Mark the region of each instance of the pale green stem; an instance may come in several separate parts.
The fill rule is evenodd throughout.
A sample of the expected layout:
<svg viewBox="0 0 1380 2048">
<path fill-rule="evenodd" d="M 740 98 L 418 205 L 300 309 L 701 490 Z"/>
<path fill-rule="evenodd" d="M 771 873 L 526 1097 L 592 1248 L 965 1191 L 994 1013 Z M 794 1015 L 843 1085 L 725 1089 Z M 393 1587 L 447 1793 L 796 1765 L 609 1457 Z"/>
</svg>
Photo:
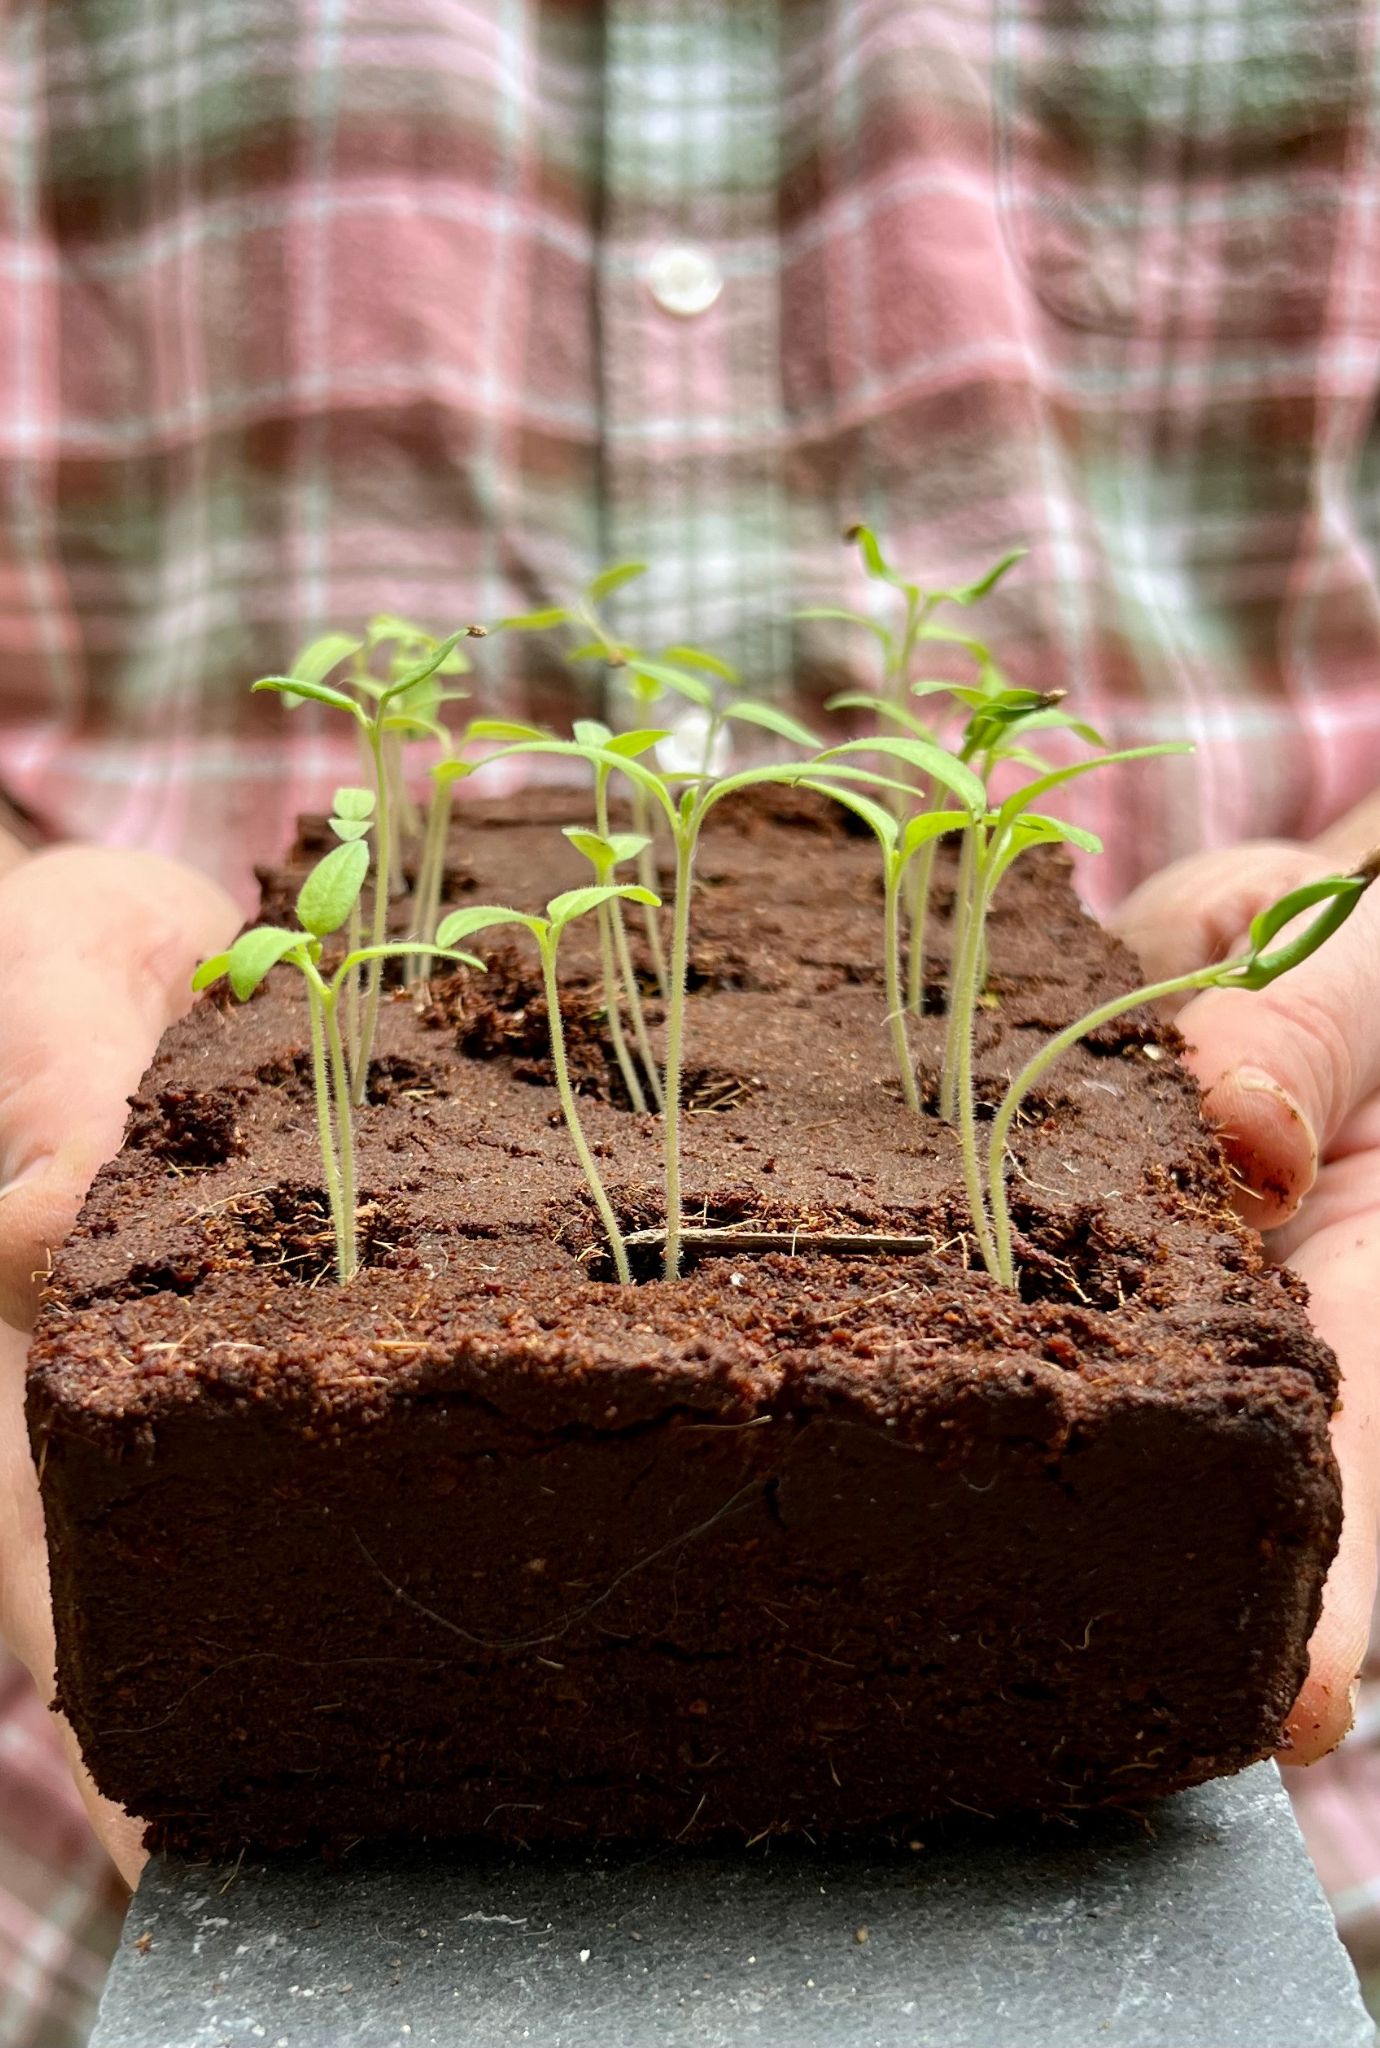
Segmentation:
<svg viewBox="0 0 1380 2048">
<path fill-rule="evenodd" d="M 920 1113 L 921 1105 L 908 1039 L 905 1010 L 902 999 L 899 959 L 901 914 L 900 905 L 902 876 L 893 857 L 886 855 L 885 901 L 884 978 L 888 1025 L 906 1104 L 913 1112 Z"/>
<path fill-rule="evenodd" d="M 606 1231 L 620 1284 L 631 1284 L 631 1273 L 624 1241 L 582 1127 L 568 1069 L 556 971 L 556 943 L 549 931 L 537 934 L 547 1003 L 550 1041 L 558 1095 L 571 1139 Z"/>
<path fill-rule="evenodd" d="M 675 832 L 676 860 L 675 893 L 667 1023 L 664 1109 L 666 1236 L 663 1272 L 667 1281 L 679 1278 L 682 1211 L 680 1137 L 684 1018 L 687 994 L 689 934 L 694 852 L 702 812 L 678 823 Z"/>
<path fill-rule="evenodd" d="M 957 1115 L 959 1042 L 960 1028 L 957 1017 L 960 965 L 966 956 L 968 933 L 972 923 L 975 882 L 975 828 L 971 826 L 964 831 L 955 888 L 950 937 L 950 959 L 947 1004 L 948 1015 L 941 1073 L 939 1106 L 941 1117 L 952 1123 Z"/>
<path fill-rule="evenodd" d="M 922 847 L 911 863 L 908 894 L 909 926 L 908 947 L 907 1008 L 913 1015 L 923 1015 L 925 990 L 925 947 L 928 907 L 937 841 L 931 841 Z"/>
<path fill-rule="evenodd" d="M 403 769 L 403 741 L 400 735 L 391 732 L 383 737 L 385 771 L 389 785 L 392 840 L 390 849 L 391 871 L 395 876 L 401 872 L 402 841 L 409 831 L 415 831 L 415 824 L 409 822 L 409 817 L 415 821 L 415 809 L 406 793 Z"/>
<path fill-rule="evenodd" d="M 994 1276 L 1008 1289 L 1015 1286 L 1010 1217 L 1005 1188 L 1005 1157 L 1008 1134 L 1025 1098 L 1051 1065 L 1089 1033 L 1133 1009 L 1179 993 L 1212 986 L 1222 970 L 1220 965 L 1202 969 L 1114 998 L 1058 1033 L 1034 1054 L 1009 1085 L 994 1119 L 988 1147 L 988 1170 L 995 1252 Z"/>
<path fill-rule="evenodd" d="M 349 1075 L 338 1023 L 338 996 L 330 993 L 323 1001 L 335 1099 L 337 1140 L 339 1157 L 341 1221 L 337 1241 L 337 1271 L 342 1284 L 353 1278 L 358 1264 L 356 1242 L 356 1202 L 352 1104 Z"/>
<path fill-rule="evenodd" d="M 451 807 L 451 788 L 436 783 L 429 808 L 423 850 L 414 897 L 413 934 L 425 944 L 433 944 L 444 878 L 445 853 Z M 423 957 L 420 953 L 408 956 L 407 981 L 410 988 L 424 973 Z"/>
<path fill-rule="evenodd" d="M 343 1256 L 344 1234 L 340 1178 L 336 1158 L 336 1147 L 331 1118 L 331 1093 L 327 1070 L 324 1025 L 325 1006 L 319 977 L 308 975 L 307 983 L 312 1049 L 313 1081 L 324 1179 L 336 1243 L 338 1269 Z"/>
<path fill-rule="evenodd" d="M 608 906 L 619 971 L 635 1041 L 657 1109 L 662 1107 L 664 1098 L 660 1077 L 648 1034 L 639 988 L 628 942 L 622 900 L 614 900 Z M 596 829 L 600 836 L 608 838 L 610 829 L 607 791 L 610 770 L 598 765 L 595 785 Z M 655 912 L 647 905 L 648 916 L 655 917 Z"/>
<path fill-rule="evenodd" d="M 352 1076 L 359 1062 L 361 1020 L 360 990 L 361 974 L 359 966 L 350 969 L 346 984 L 347 1000 L 347 1034 L 350 1069 Z M 360 950 L 362 943 L 362 920 L 359 900 L 357 896 L 350 913 L 347 938 L 348 952 L 352 954 Z"/>
<path fill-rule="evenodd" d="M 612 935 L 612 905 L 608 902 L 599 905 L 597 912 L 604 1003 L 610 1036 L 619 1068 L 635 1112 L 641 1114 L 646 1112 L 647 1104 L 635 1063 L 629 1052 L 623 1031 Z M 606 881 L 608 876 L 601 876 L 600 881 Z"/>
<path fill-rule="evenodd" d="M 628 997 L 629 1014 L 635 1041 L 657 1110 L 663 1109 L 665 1097 L 658 1065 L 650 1040 L 622 914 L 623 902 L 616 901 L 611 904 L 613 933 L 621 977 Z"/>
<path fill-rule="evenodd" d="M 988 1223 L 977 1139 L 973 1065 L 973 1049 L 977 958 L 980 947 L 985 890 L 980 859 L 976 864 L 975 891 L 954 1000 L 957 1023 L 957 1117 L 964 1183 L 977 1243 L 988 1272 L 996 1276 L 997 1262 Z"/>
<path fill-rule="evenodd" d="M 653 840 L 654 827 L 644 791 L 635 785 L 632 796 L 634 831 L 648 838 L 649 843 L 638 856 L 637 869 L 639 885 L 654 893 L 658 893 Z M 668 994 L 667 966 L 655 906 L 645 905 L 643 909 L 646 938 L 653 969 L 661 996 L 665 1000 Z"/>
<path fill-rule="evenodd" d="M 374 888 L 371 945 L 382 946 L 387 940 L 391 882 L 392 817 L 388 775 L 380 742 L 381 736 L 371 729 L 370 742 L 376 790 Z M 364 1101 L 382 993 L 383 960 L 376 957 L 368 963 L 368 975 L 359 1051 L 353 1074 L 353 1101 L 357 1107 Z"/>
</svg>

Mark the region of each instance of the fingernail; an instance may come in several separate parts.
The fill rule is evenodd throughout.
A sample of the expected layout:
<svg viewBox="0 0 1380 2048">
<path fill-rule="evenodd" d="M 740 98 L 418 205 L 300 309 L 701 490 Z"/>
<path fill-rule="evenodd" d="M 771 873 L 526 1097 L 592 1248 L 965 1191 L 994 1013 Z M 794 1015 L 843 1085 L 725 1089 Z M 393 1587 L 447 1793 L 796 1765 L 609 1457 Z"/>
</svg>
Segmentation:
<svg viewBox="0 0 1380 2048">
<path fill-rule="evenodd" d="M 1247 1064 L 1224 1076 L 1212 1091 L 1214 1109 L 1222 1116 L 1222 1136 L 1253 1195 L 1284 1214 L 1292 1213 L 1314 1184 L 1318 1165 L 1318 1142 L 1305 1112 L 1290 1092 L 1265 1070 Z M 1250 1133 L 1233 1131 L 1232 1096 L 1249 1103 Z M 1276 1127 L 1279 1143 L 1262 1147 L 1261 1113 Z"/>
<path fill-rule="evenodd" d="M 0 1202 L 40 1175 L 50 1164 L 54 1155 L 51 1151 L 45 1151 L 36 1155 L 12 1178 L 0 1187 Z"/>
</svg>

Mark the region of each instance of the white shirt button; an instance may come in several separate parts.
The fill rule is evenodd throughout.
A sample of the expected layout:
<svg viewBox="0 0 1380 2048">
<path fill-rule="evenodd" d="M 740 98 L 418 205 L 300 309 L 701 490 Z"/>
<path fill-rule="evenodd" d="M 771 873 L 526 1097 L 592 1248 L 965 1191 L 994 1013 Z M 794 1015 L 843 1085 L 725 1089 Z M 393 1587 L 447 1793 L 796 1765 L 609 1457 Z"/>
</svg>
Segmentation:
<svg viewBox="0 0 1380 2048">
<path fill-rule="evenodd" d="M 724 283 L 723 275 L 714 259 L 703 249 L 691 244 L 665 244 L 655 252 L 648 263 L 647 282 L 653 297 L 664 311 L 682 317 L 692 317 L 707 311 L 721 295 Z"/>
</svg>

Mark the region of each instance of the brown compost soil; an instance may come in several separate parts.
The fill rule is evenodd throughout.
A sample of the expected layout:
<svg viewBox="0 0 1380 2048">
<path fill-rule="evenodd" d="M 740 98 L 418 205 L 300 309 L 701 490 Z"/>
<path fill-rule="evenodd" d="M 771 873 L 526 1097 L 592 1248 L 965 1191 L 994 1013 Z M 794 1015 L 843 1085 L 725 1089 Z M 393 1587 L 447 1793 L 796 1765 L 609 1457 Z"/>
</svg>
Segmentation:
<svg viewBox="0 0 1380 2048">
<path fill-rule="evenodd" d="M 809 796 L 780 793 L 723 807 L 702 849 L 695 898 L 683 1161 L 689 1222 L 787 1245 L 697 1245 L 678 1284 L 654 1278 L 662 1206 L 659 1119 L 631 1111 L 610 1051 L 587 934 L 572 933 L 563 962 L 565 1016 L 586 1127 L 624 1227 L 649 1234 L 635 1287 L 617 1288 L 558 1113 L 535 953 L 514 933 L 478 941 L 490 964 L 385 1001 L 368 1106 L 359 1115 L 362 1272 L 346 1290 L 334 1285 L 299 982 L 282 968 L 246 1007 L 208 999 L 168 1033 L 133 1103 L 124 1151 L 102 1173 L 55 1267 L 32 1355 L 29 1407 L 51 1543 L 61 1694 L 100 1787 L 149 1821 L 152 1841 L 220 1850 L 402 1834 L 560 1840 L 887 1833 L 943 1813 L 1067 1812 L 1142 1799 L 1248 1763 L 1273 1747 L 1297 1689 L 1340 1514 L 1327 1431 L 1336 1371 L 1290 1283 L 1233 1215 L 1221 1160 L 1170 1038 L 1138 1011 L 1061 1062 L 1013 1134 L 1020 1292 L 1007 1295 L 975 1268 L 952 1131 L 903 1111 L 882 1019 L 879 874 L 874 845 Z M 976 1058 L 984 1103 L 1044 1036 L 1135 977 L 1131 959 L 1078 909 L 1062 857 L 1046 853 L 1012 873 L 997 904 Z M 583 877 L 556 827 L 580 814 L 570 794 L 465 808 L 451 848 L 451 898 L 540 903 Z M 946 927 L 941 886 L 930 999 L 914 1045 L 927 1097 L 937 1080 Z M 279 909 L 324 841 L 311 819 L 291 860 L 265 879 L 267 910 Z M 920 1240 L 907 1253 L 847 1252 L 856 1235 Z"/>
</svg>

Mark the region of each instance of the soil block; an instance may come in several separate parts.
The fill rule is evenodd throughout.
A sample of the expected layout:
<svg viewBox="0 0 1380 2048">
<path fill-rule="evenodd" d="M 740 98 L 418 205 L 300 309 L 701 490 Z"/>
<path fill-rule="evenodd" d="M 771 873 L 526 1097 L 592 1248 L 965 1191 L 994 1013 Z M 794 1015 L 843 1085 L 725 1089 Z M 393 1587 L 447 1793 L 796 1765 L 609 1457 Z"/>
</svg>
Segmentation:
<svg viewBox="0 0 1380 2048">
<path fill-rule="evenodd" d="M 822 801 L 782 791 L 722 806 L 703 845 L 695 898 L 683 1164 L 689 1220 L 700 1234 L 679 1283 L 659 1281 L 660 1121 L 630 1108 L 607 1039 L 588 933 L 572 932 L 563 961 L 566 1020 L 584 1120 L 621 1220 L 643 1238 L 637 1285 L 618 1288 L 554 1098 L 536 953 L 518 933 L 479 940 L 489 964 L 384 1002 L 368 1105 L 359 1113 L 362 1272 L 343 1290 L 333 1280 L 300 980 L 281 968 L 247 1006 L 209 998 L 167 1034 L 133 1104 L 126 1138 L 57 1258 L 32 1354 L 28 1404 L 52 1556 L 60 1694 L 100 1788 L 148 1821 L 151 1842 L 223 1852 L 404 1834 L 542 1841 L 902 1834 L 936 1814 L 1062 1813 L 1145 1800 L 1268 1754 L 1297 1691 L 1340 1516 L 1328 1431 L 1336 1364 L 1306 1323 L 1302 1294 L 1233 1215 L 1224 1168 L 1170 1034 L 1135 1012 L 1061 1062 L 1012 1135 L 1020 1291 L 1007 1294 L 977 1269 L 951 1129 L 903 1110 L 883 1019 L 877 850 Z M 1133 960 L 1079 910 L 1062 855 L 1043 852 L 1011 872 L 996 903 L 976 1059 L 983 1102 L 1052 1031 L 1137 978 Z M 571 793 L 463 808 L 450 851 L 450 900 L 542 902 L 584 878 L 558 827 L 583 811 Z M 947 927 L 942 870 L 926 1013 L 913 1038 L 925 1099 L 936 1094 Z M 264 896 L 276 912 L 325 843 L 312 820 Z M 629 925 L 658 1018 L 636 914 Z"/>
</svg>

